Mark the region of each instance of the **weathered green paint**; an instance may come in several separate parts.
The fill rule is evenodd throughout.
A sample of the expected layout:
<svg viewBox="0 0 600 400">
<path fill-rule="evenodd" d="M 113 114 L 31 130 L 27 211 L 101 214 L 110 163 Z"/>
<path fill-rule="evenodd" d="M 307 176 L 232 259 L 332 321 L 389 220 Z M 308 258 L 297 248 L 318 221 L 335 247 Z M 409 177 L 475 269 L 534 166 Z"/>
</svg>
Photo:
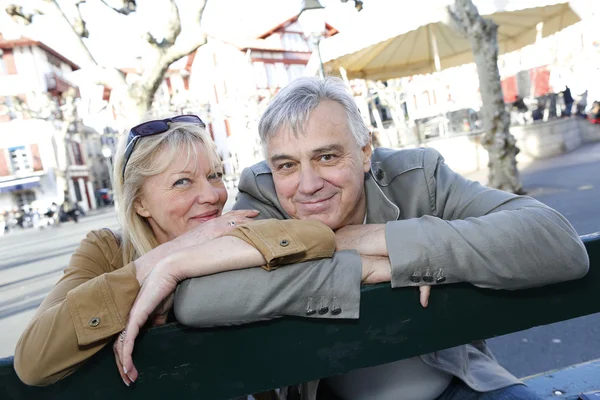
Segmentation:
<svg viewBox="0 0 600 400">
<path fill-rule="evenodd" d="M 363 288 L 360 321 L 336 321 L 288 318 L 236 327 L 197 330 L 173 324 L 151 330 L 142 335 L 137 343 L 134 359 L 140 373 L 139 381 L 128 389 L 122 382 L 115 367 L 112 349 L 106 348 L 70 377 L 48 388 L 30 388 L 20 383 L 9 362 L 0 366 L 0 399 L 79 399 L 83 397 L 90 399 L 121 398 L 160 399 L 175 396 L 179 399 L 223 399 L 342 373 L 358 368 L 375 365 L 455 346 L 475 340 L 492 337 L 594 313 L 600 311 L 600 234 L 583 237 L 593 266 L 585 279 L 540 288 L 517 291 L 496 291 L 479 289 L 466 284 L 433 287 L 429 308 L 423 310 L 418 303 L 418 290 L 409 288 L 392 290 L 387 283 Z"/>
</svg>

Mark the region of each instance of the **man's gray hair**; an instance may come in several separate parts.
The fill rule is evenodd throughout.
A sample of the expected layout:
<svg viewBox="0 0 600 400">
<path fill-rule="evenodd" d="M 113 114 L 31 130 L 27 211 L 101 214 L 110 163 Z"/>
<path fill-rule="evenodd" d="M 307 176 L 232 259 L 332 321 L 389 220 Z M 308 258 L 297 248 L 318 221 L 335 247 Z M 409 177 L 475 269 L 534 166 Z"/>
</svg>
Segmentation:
<svg viewBox="0 0 600 400">
<path fill-rule="evenodd" d="M 328 77 L 322 79 L 314 77 L 302 77 L 293 81 L 285 87 L 273 98 L 260 120 L 258 128 L 262 146 L 266 157 L 266 148 L 269 138 L 276 134 L 282 127 L 290 128 L 295 134 L 304 133 L 304 129 L 311 112 L 323 101 L 334 101 L 344 107 L 347 117 L 347 122 L 356 142 L 361 148 L 368 144 L 370 139 L 369 131 L 362 118 L 356 103 L 353 97 L 340 78 Z"/>
</svg>

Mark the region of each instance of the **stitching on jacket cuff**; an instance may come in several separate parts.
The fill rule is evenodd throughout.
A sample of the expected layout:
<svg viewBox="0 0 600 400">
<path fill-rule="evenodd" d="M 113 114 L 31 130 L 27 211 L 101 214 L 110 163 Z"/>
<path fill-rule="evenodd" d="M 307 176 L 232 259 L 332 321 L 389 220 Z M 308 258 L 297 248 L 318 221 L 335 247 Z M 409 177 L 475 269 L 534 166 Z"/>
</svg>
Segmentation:
<svg viewBox="0 0 600 400">
<path fill-rule="evenodd" d="M 117 311 L 115 303 L 109 293 L 105 279 L 105 276 L 101 275 L 95 280 L 89 281 L 84 284 L 79 286 L 68 293 L 66 299 L 76 332 L 79 346 L 87 345 L 109 337 L 119 332 L 124 328 L 124 324 Z M 79 305 L 80 297 L 84 303 L 89 303 L 95 297 L 101 297 L 101 304 L 96 304 L 95 310 L 88 315 L 82 315 Z M 96 318 L 98 319 L 98 323 L 95 327 L 91 325 L 91 321 Z M 90 294 L 95 291 L 96 296 Z M 82 293 L 81 297 L 78 293 Z"/>
</svg>

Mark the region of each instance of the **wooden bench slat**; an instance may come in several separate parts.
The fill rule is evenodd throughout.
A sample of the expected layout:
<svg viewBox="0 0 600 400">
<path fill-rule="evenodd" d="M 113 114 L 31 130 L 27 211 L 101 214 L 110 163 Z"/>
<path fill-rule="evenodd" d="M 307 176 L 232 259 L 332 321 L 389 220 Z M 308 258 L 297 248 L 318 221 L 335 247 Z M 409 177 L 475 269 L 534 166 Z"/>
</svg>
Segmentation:
<svg viewBox="0 0 600 400">
<path fill-rule="evenodd" d="M 121 398 L 160 399 L 175 395 L 182 399 L 224 399 L 347 372 L 358 368 L 376 365 L 435 351 L 470 342 L 595 313 L 600 311 L 600 234 L 583 237 L 593 267 L 584 279 L 540 288 L 516 291 L 497 291 L 480 289 L 467 284 L 434 287 L 428 309 L 422 309 L 418 303 L 419 294 L 415 288 L 392 289 L 386 284 L 362 288 L 361 319 L 354 321 L 336 321 L 288 318 L 235 327 L 197 330 L 174 324 L 152 329 L 142 335 L 137 344 L 134 359 L 140 373 L 139 381 L 129 389 L 123 384 L 116 370 L 111 347 L 104 349 L 72 376 L 50 387 L 33 389 L 20 383 L 9 362 L 0 365 L 0 399 L 46 398 L 77 399 L 84 395 L 89 399 Z"/>
</svg>

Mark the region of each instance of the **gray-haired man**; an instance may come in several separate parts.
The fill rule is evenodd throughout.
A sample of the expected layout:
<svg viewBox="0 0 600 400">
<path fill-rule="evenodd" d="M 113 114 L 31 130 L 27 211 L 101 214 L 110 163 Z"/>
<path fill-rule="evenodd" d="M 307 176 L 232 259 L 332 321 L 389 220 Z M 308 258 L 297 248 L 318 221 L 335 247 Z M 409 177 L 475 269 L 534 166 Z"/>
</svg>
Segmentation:
<svg viewBox="0 0 600 400">
<path fill-rule="evenodd" d="M 589 262 L 583 244 L 571 226 L 560 214 L 535 200 L 484 187 L 451 171 L 437 152 L 431 149 L 401 150 L 371 149 L 369 132 L 342 81 L 335 78 L 300 78 L 275 95 L 258 125 L 267 160 L 243 171 L 235 209 L 259 209 L 261 218 L 318 219 L 336 231 L 337 253 L 332 259 L 305 263 L 267 274 L 258 269 L 229 272 L 184 282 L 178 290 L 175 308 L 178 319 L 186 325 L 203 326 L 241 323 L 287 315 L 305 316 L 315 318 L 358 318 L 361 278 L 365 276 L 372 282 L 390 280 L 392 287 L 434 285 L 467 281 L 480 287 L 500 289 L 518 289 L 578 278 L 586 274 Z M 328 380 L 328 385 L 339 397 L 347 399 L 454 399 L 537 398 L 497 363 L 483 341 L 376 367 L 363 369 Z M 315 399 L 317 384 L 302 384 L 302 398 Z"/>
</svg>

